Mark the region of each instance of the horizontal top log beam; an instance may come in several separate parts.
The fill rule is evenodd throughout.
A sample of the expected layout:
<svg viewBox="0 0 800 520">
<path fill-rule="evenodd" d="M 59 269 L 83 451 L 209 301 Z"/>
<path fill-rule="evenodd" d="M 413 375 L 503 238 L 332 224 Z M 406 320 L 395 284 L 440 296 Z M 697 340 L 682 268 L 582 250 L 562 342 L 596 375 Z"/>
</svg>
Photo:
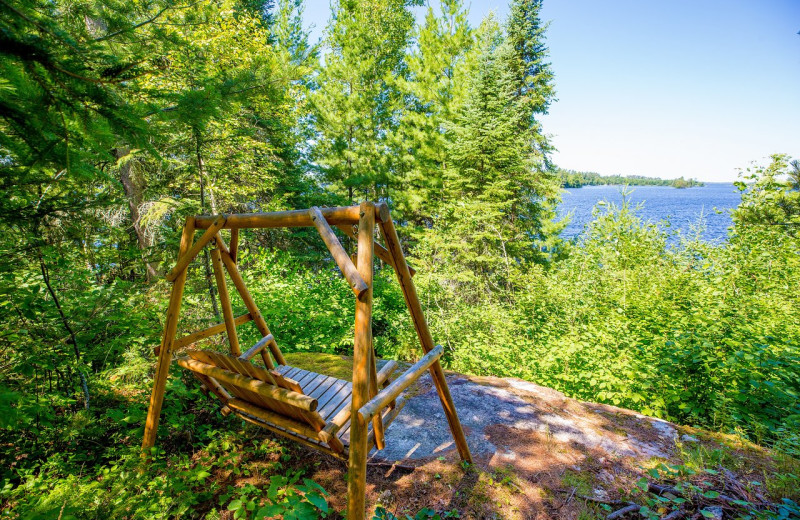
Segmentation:
<svg viewBox="0 0 800 520">
<path fill-rule="evenodd" d="M 233 214 L 225 215 L 226 219 L 223 229 L 260 228 L 305 227 L 313 227 L 314 223 L 307 209 L 263 213 Z M 360 216 L 360 206 L 356 206 L 320 208 L 322 214 L 330 225 L 358 224 Z M 195 217 L 195 228 L 200 229 L 208 229 L 214 222 L 216 216 L 203 215 Z M 376 222 L 382 222 L 389 217 L 388 208 L 384 211 L 376 211 Z"/>
</svg>

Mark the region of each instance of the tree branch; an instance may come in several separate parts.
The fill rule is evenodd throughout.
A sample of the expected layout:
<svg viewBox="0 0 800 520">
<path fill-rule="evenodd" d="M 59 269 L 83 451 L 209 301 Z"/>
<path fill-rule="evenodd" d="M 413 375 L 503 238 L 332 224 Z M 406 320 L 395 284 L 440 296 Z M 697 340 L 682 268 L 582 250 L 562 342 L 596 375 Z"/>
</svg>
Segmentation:
<svg viewBox="0 0 800 520">
<path fill-rule="evenodd" d="M 46 265 L 40 248 L 37 248 L 37 252 L 39 261 L 40 268 L 46 287 L 52 298 L 60 316 L 63 325 L 69 334 L 73 347 L 77 363 L 80 362 L 81 357 L 77 341 L 77 337 L 64 312 L 59 299 L 50 282 L 49 270 Z M 89 395 L 88 386 L 84 372 L 78 366 L 78 371 L 81 378 L 82 387 L 84 394 L 85 408 L 89 409 L 90 396 Z"/>
</svg>

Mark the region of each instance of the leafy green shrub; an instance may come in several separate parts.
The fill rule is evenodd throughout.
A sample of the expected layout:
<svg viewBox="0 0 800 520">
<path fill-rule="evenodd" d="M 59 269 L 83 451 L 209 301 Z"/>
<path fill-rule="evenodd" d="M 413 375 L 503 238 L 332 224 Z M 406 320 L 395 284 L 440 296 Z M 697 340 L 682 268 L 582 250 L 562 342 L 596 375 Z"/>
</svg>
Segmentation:
<svg viewBox="0 0 800 520">
<path fill-rule="evenodd" d="M 734 482 L 732 488 L 726 478 L 727 469 L 716 470 L 707 468 L 696 470 L 683 465 L 668 465 L 662 464 L 648 472 L 649 477 L 640 478 L 631 496 L 639 503 L 644 503 L 638 510 L 639 516 L 651 520 L 657 520 L 673 513 L 682 512 L 684 517 L 690 514 L 704 518 L 717 518 L 713 508 L 726 509 L 726 515 L 733 518 L 775 520 L 793 518 L 800 518 L 800 506 L 791 498 L 784 498 L 776 503 L 765 501 L 758 490 L 760 483 L 756 481 L 739 484 Z M 603 505 L 604 509 L 610 510 L 609 506 Z"/>
<path fill-rule="evenodd" d="M 447 512 L 440 514 L 434 510 L 429 508 L 423 508 L 412 517 L 411 515 L 404 515 L 402 520 L 441 520 L 444 518 L 459 518 L 457 511 Z M 401 520 L 394 514 L 382 507 L 377 507 L 374 515 L 373 520 Z"/>
<path fill-rule="evenodd" d="M 240 261 L 245 279 L 265 318 L 283 350 L 290 352 L 322 352 L 340 354 L 352 353 L 354 332 L 355 306 L 353 294 L 332 261 L 317 263 L 304 261 L 297 256 L 286 252 L 263 250 L 249 255 L 245 254 Z M 391 356 L 404 351 L 402 345 L 398 345 L 398 338 L 405 338 L 410 342 L 412 332 L 411 324 L 402 295 L 390 267 L 376 271 L 374 286 L 373 330 L 375 347 L 379 354 Z M 237 298 L 233 304 L 239 306 L 238 311 L 245 312 L 243 305 Z M 245 340 L 253 342 L 260 338 L 244 335 Z"/>
<path fill-rule="evenodd" d="M 481 375 L 514 376 L 552 387 L 580 399 L 605 402 L 680 422 L 726 431 L 736 431 L 789 450 L 800 426 L 800 310 L 796 304 L 800 282 L 800 243 L 792 227 L 752 222 L 762 204 L 779 204 L 782 209 L 795 207 L 785 202 L 797 191 L 790 184 L 766 180 L 749 186 L 742 200 L 748 218 L 737 217 L 728 243 L 712 244 L 681 236 L 676 245 L 669 245 L 666 231 L 640 219 L 636 206 L 607 204 L 596 207 L 594 220 L 566 258 L 544 266 L 518 263 L 504 267 L 500 282 L 496 263 L 488 273 L 482 265 L 448 254 L 437 228 L 421 233 L 415 251 L 421 272 L 416 278 L 434 337 L 446 346 L 445 360 L 452 369 Z M 786 169 L 779 159 L 767 170 L 773 174 Z"/>
<path fill-rule="evenodd" d="M 252 485 L 247 485 L 241 489 L 237 489 L 235 493 L 236 498 L 227 504 L 226 509 L 233 512 L 234 519 L 250 519 L 257 520 L 267 518 L 278 518 L 288 520 L 310 520 L 320 518 L 325 518 L 330 510 L 325 497 L 327 493 L 321 486 L 309 479 L 304 479 L 302 484 L 297 483 L 300 474 L 294 474 L 289 477 L 276 475 L 271 477 L 270 484 L 265 494 L 266 505 L 259 507 L 260 499 L 263 493 Z M 221 501 L 227 500 L 228 495 L 221 495 Z"/>
</svg>

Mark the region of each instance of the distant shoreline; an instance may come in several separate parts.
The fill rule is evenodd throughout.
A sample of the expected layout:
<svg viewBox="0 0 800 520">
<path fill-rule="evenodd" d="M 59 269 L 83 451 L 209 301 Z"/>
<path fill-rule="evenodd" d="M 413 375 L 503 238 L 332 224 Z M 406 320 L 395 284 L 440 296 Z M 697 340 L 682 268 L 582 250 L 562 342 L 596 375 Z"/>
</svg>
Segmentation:
<svg viewBox="0 0 800 520">
<path fill-rule="evenodd" d="M 732 184 L 734 183 L 718 182 L 703 182 L 690 186 L 682 187 L 678 187 L 667 184 L 656 184 L 638 185 L 627 183 L 618 183 L 596 184 L 588 184 L 576 186 L 561 186 L 565 189 L 576 189 L 585 188 L 615 186 L 622 187 L 626 186 L 637 187 L 668 187 L 678 189 L 687 189 L 691 188 L 704 187 L 708 184 Z"/>
<path fill-rule="evenodd" d="M 682 176 L 675 179 L 667 179 L 648 177 L 637 175 L 626 175 L 628 176 L 616 175 L 605 176 L 594 172 L 584 172 L 569 170 L 558 169 L 558 175 L 563 188 L 578 188 L 586 186 L 611 185 L 627 186 L 669 186 L 679 189 L 683 189 L 692 187 L 703 186 L 703 182 L 691 178 L 687 179 Z"/>
</svg>

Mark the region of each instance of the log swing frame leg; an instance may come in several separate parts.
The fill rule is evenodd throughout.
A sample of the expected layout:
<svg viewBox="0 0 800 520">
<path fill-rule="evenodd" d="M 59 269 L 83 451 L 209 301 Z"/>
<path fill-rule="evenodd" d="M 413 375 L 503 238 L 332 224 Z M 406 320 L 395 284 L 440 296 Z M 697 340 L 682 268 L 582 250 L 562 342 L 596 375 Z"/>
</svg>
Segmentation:
<svg viewBox="0 0 800 520">
<path fill-rule="evenodd" d="M 159 351 L 155 372 L 153 388 L 147 415 L 142 447 L 144 455 L 154 446 L 166 386 L 166 382 L 172 355 L 172 346 L 176 332 L 187 272 L 185 268 L 178 275 L 174 281 L 171 293 L 165 322 L 164 333 Z M 195 217 L 187 217 L 183 231 L 179 249 L 179 260 L 187 253 L 192 245 L 195 229 Z"/>
<path fill-rule="evenodd" d="M 436 347 L 424 316 L 420 302 L 400 244 L 399 238 L 391 218 L 384 218 L 380 225 L 386 246 L 394 260 L 396 276 L 400 285 L 416 331 L 422 347 L 426 354 Z M 472 457 L 442 368 L 438 358 L 429 369 L 446 417 L 455 443 L 461 459 L 468 463 L 472 463 Z M 382 203 L 378 209 L 388 216 L 389 212 L 386 204 Z"/>
<path fill-rule="evenodd" d="M 368 432 L 368 422 L 361 420 L 357 412 L 369 399 L 369 380 L 370 350 L 372 346 L 372 335 L 371 322 L 372 318 L 373 274 L 373 237 L 375 222 L 375 207 L 370 203 L 362 203 L 360 207 L 360 217 L 358 234 L 357 269 L 362 278 L 368 285 L 368 289 L 357 298 L 356 308 L 353 362 L 352 396 L 350 438 L 350 449 L 348 465 L 348 495 L 347 506 L 349 519 L 360 519 L 364 517 L 365 505 L 367 458 L 370 449 L 367 442 Z"/>
</svg>

